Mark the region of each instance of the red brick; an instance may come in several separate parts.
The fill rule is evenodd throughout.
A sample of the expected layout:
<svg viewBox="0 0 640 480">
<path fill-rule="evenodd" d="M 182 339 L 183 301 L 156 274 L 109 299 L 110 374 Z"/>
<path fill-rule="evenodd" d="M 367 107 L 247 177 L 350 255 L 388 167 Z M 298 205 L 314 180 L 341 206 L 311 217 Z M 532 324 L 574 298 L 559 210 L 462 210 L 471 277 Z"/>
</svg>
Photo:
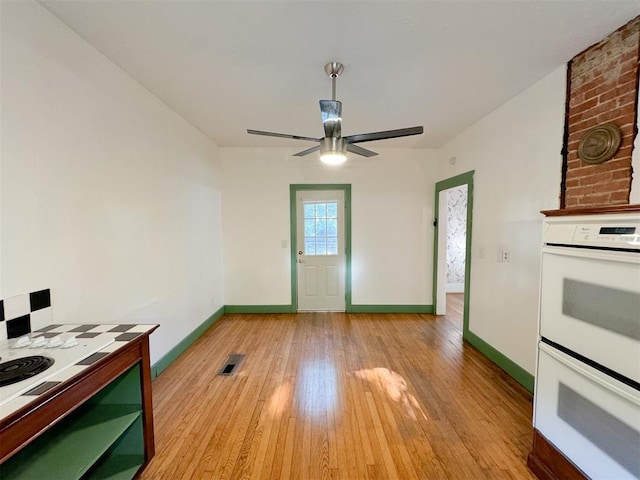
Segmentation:
<svg viewBox="0 0 640 480">
<path fill-rule="evenodd" d="M 630 181 L 632 173 L 630 168 L 623 168 L 625 169 L 614 170 L 610 172 L 612 176 L 612 179 L 626 179 Z"/>
<path fill-rule="evenodd" d="M 605 122 L 610 121 L 614 119 L 623 118 L 627 115 L 632 115 L 636 112 L 633 104 L 629 104 L 624 106 L 611 109 L 597 115 L 597 123 Z"/>
<path fill-rule="evenodd" d="M 620 75 L 622 76 L 628 73 L 629 72 L 636 72 L 638 68 L 637 63 L 637 59 L 627 61 L 619 63 L 620 67 Z"/>
<path fill-rule="evenodd" d="M 569 123 L 569 129 L 570 135 L 580 132 L 583 132 L 597 125 L 598 123 L 596 118 L 590 118 L 573 124 Z"/>
<path fill-rule="evenodd" d="M 629 202 L 630 190 L 625 190 L 627 191 L 622 191 L 612 192 L 610 196 L 610 200 L 612 204 L 628 204 Z"/>
<path fill-rule="evenodd" d="M 578 104 L 576 104 L 570 107 L 570 111 L 574 114 L 580 113 L 598 105 L 602 100 L 598 97 L 594 97 L 589 99 Z M 615 88 L 613 91 L 615 92 Z M 616 97 L 611 97 L 614 98 Z"/>
<path fill-rule="evenodd" d="M 568 141 L 567 148 L 567 150 L 577 150 L 578 147 L 580 142 L 580 139 L 576 137 L 577 138 L 570 139 L 570 141 Z"/>
<path fill-rule="evenodd" d="M 619 96 L 618 95 L 617 101 L 617 105 L 619 106 L 623 106 L 629 104 L 635 105 L 636 100 L 637 102 L 638 95 L 636 91 L 632 90 L 631 90 L 626 93 Z"/>
<path fill-rule="evenodd" d="M 636 91 L 637 79 L 632 80 L 622 84 L 617 84 L 616 89 L 621 95 L 627 92 L 632 91 Z"/>
<path fill-rule="evenodd" d="M 571 170 L 576 169 L 574 168 L 579 168 L 581 162 L 579 158 L 575 157 L 577 158 L 571 160 L 567 162 L 568 169 Z"/>
<path fill-rule="evenodd" d="M 566 188 L 568 189 L 572 188 L 577 187 L 580 185 L 580 180 L 576 178 L 577 179 L 570 179 L 565 181 Z"/>
<path fill-rule="evenodd" d="M 621 62 L 625 62 L 630 60 L 633 61 L 637 62 L 638 60 L 638 54 L 637 50 L 630 49 L 629 51 L 623 53 L 621 57 L 620 58 Z"/>
<path fill-rule="evenodd" d="M 602 113 L 610 111 L 618 107 L 617 99 L 614 98 L 610 100 L 603 103 L 598 104 L 591 108 L 582 112 L 582 119 L 591 118 L 589 117 L 594 117 Z M 571 122 L 571 116 L 570 119 Z"/>
<path fill-rule="evenodd" d="M 618 92 L 618 88 L 616 87 L 604 92 L 597 97 L 599 103 L 603 103 L 609 100 L 618 98 L 621 96 L 621 92 Z"/>
<path fill-rule="evenodd" d="M 596 85 L 592 88 L 583 92 L 586 98 L 596 97 L 600 95 L 617 86 L 618 86 L 618 78 L 608 82 L 602 83 Z"/>
<path fill-rule="evenodd" d="M 596 193 L 598 194 L 586 195 L 579 199 L 580 203 L 584 205 L 593 206 L 598 206 L 607 205 L 609 201 L 610 197 L 610 193 Z"/>
<path fill-rule="evenodd" d="M 614 157 L 615 158 L 621 158 L 630 157 L 632 153 L 632 145 L 628 144 L 629 145 L 624 145 L 624 142 L 623 144 L 616 153 Z"/>
<path fill-rule="evenodd" d="M 637 70 L 632 70 L 634 71 L 629 71 L 622 74 L 617 78 L 617 85 L 623 85 L 627 83 L 627 82 L 636 81 L 637 79 Z"/>
<path fill-rule="evenodd" d="M 635 124 L 635 122 L 631 123 L 632 122 L 627 122 L 619 125 L 623 139 L 623 141 L 628 138 L 630 139 L 634 132 Z"/>
</svg>

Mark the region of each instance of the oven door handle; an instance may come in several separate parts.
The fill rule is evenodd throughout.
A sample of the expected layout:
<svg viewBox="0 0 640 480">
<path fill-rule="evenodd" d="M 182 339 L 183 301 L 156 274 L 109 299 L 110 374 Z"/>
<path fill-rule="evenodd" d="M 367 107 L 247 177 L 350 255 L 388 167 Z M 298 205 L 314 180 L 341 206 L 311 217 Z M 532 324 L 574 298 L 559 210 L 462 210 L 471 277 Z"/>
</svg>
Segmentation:
<svg viewBox="0 0 640 480">
<path fill-rule="evenodd" d="M 640 254 L 634 252 L 612 251 L 607 251 L 595 249 L 577 248 L 573 247 L 543 246 L 542 251 L 543 254 L 550 254 L 554 255 L 575 257 L 588 259 L 628 263 L 640 264 Z"/>
<path fill-rule="evenodd" d="M 560 352 L 551 346 L 541 342 L 538 347 L 559 362 L 578 373 L 582 376 L 601 386 L 607 390 L 613 392 L 623 398 L 640 407 L 640 395 L 631 393 L 624 389 L 619 387 L 611 382 L 605 380 L 583 367 L 581 363 L 577 360 L 567 358 L 564 354 Z"/>
</svg>

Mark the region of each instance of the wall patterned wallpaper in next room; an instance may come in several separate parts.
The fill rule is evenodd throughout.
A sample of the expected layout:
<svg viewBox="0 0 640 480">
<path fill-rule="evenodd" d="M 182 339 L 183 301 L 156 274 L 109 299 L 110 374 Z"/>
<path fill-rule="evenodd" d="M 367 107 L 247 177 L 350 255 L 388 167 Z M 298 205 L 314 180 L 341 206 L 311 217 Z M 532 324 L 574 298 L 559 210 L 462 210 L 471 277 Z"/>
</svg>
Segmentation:
<svg viewBox="0 0 640 480">
<path fill-rule="evenodd" d="M 447 190 L 447 275 L 446 279 L 447 285 L 447 291 L 462 291 L 464 287 L 465 271 L 466 231 L 467 191 L 467 184 Z"/>
</svg>

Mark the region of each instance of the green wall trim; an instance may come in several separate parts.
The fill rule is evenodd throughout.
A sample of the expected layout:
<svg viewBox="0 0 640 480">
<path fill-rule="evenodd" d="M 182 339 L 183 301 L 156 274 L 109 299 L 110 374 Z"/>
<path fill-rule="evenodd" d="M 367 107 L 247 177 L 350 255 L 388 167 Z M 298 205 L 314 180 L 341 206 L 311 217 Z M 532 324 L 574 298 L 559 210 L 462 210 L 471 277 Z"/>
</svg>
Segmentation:
<svg viewBox="0 0 640 480">
<path fill-rule="evenodd" d="M 223 306 L 215 312 L 199 326 L 189 334 L 151 367 L 152 380 L 159 376 L 162 372 L 197 340 L 213 323 L 223 316 L 226 307 Z"/>
<path fill-rule="evenodd" d="M 345 217 L 344 222 L 345 234 L 344 238 L 345 244 L 345 312 L 352 312 L 351 257 L 351 184 L 290 184 L 290 235 L 291 257 L 291 299 L 290 312 L 297 312 L 297 306 L 297 226 L 296 203 L 296 195 L 298 191 L 312 190 L 316 191 L 327 190 L 344 190 L 345 212 Z"/>
<path fill-rule="evenodd" d="M 471 331 L 466 331 L 463 338 L 514 379 L 530 392 L 533 394 L 534 388 L 534 376 L 525 370 L 503 354 L 490 345 Z"/>
<path fill-rule="evenodd" d="M 418 313 L 433 314 L 433 305 L 352 305 L 350 312 L 353 313 Z"/>
<path fill-rule="evenodd" d="M 289 313 L 293 312 L 291 305 L 226 305 L 224 308 L 224 313 L 227 314 L 232 313 L 237 314 L 237 313 L 260 314 Z"/>
</svg>

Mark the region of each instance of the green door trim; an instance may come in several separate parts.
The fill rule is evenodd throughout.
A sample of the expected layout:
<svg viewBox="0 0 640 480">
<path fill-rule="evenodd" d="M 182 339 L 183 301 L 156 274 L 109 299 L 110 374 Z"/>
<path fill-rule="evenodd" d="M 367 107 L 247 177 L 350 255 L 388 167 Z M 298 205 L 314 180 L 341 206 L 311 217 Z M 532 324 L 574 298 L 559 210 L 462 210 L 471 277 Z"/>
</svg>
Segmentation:
<svg viewBox="0 0 640 480">
<path fill-rule="evenodd" d="M 297 229 L 296 196 L 298 191 L 308 191 L 341 190 L 344 192 L 345 212 L 344 222 L 345 259 L 345 310 L 348 314 L 352 311 L 351 266 L 351 184 L 290 184 L 290 234 L 291 256 L 291 312 L 297 313 L 297 257 L 296 252 L 298 251 L 297 240 Z"/>
<path fill-rule="evenodd" d="M 459 175 L 437 182 L 435 186 L 435 209 L 436 225 L 434 229 L 434 246 L 433 269 L 433 308 L 435 313 L 437 304 L 438 245 L 439 213 L 439 195 L 441 191 L 460 186 L 467 185 L 467 202 L 466 235 L 465 270 L 464 293 L 463 328 L 463 338 L 468 341 L 469 333 L 469 309 L 470 287 L 471 251 L 472 229 L 473 195 L 473 189 L 474 171 L 470 171 Z"/>
</svg>

